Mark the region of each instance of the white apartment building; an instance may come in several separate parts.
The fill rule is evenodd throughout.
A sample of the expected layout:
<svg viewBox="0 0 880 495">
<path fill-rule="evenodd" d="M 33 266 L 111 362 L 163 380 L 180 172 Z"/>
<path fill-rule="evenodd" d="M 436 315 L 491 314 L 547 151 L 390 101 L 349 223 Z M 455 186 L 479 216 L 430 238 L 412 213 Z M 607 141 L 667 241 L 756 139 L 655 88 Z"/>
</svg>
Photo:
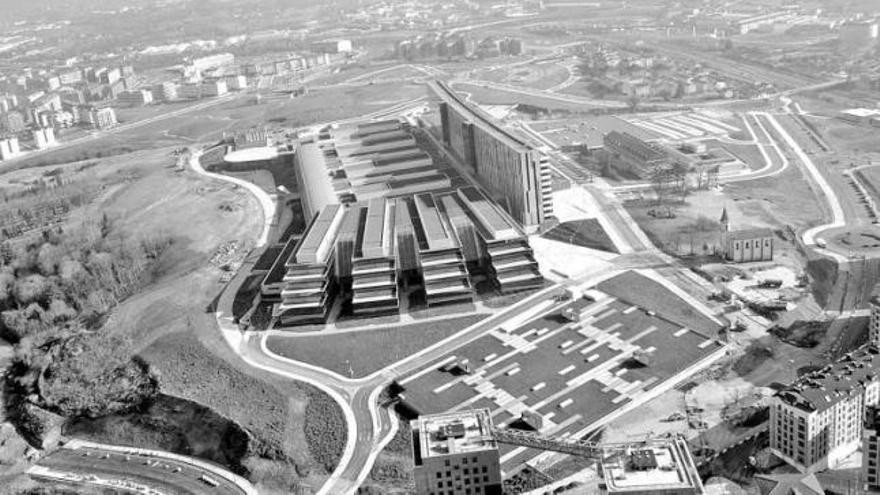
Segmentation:
<svg viewBox="0 0 880 495">
<path fill-rule="evenodd" d="M 874 295 L 870 301 L 870 320 L 868 329 L 869 331 L 869 343 L 876 345 L 880 344 L 880 296 Z"/>
<path fill-rule="evenodd" d="M 850 353 L 840 360 L 812 373 L 805 375 L 795 383 L 773 397 L 770 404 L 770 448 L 773 453 L 802 472 L 815 472 L 837 465 L 861 446 L 866 406 L 877 405 L 880 394 L 880 350 L 871 344 Z"/>
</svg>

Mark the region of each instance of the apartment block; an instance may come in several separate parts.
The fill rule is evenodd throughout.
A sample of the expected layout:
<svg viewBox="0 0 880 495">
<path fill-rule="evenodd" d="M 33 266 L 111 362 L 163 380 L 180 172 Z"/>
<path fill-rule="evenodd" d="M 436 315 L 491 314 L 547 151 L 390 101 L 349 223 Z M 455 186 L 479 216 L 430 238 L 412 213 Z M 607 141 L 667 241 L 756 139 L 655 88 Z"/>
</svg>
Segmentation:
<svg viewBox="0 0 880 495">
<path fill-rule="evenodd" d="M 864 428 L 862 439 L 862 477 L 864 484 L 863 489 L 868 492 L 880 493 L 880 408 L 871 406 L 866 409 Z"/>
<path fill-rule="evenodd" d="M 862 443 L 866 406 L 877 406 L 880 393 L 880 380 L 876 371 L 880 363 L 880 349 L 870 344 L 858 349 L 819 370 L 805 375 L 793 384 L 777 393 L 770 401 L 770 448 L 773 453 L 802 472 L 814 472 L 836 466 L 859 448 Z"/>
<path fill-rule="evenodd" d="M 880 295 L 874 294 L 870 300 L 870 317 L 868 330 L 869 334 L 869 343 L 876 345 L 880 345 Z M 875 294 L 877 290 L 875 286 Z"/>
</svg>

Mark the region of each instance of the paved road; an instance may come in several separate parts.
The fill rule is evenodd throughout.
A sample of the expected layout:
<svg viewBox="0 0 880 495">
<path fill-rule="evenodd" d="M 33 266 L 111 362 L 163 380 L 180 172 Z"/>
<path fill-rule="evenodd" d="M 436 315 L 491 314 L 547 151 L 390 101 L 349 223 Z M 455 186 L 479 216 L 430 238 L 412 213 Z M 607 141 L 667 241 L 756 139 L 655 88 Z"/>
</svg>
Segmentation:
<svg viewBox="0 0 880 495">
<path fill-rule="evenodd" d="M 257 493 L 248 482 L 244 489 L 229 478 L 235 477 L 230 473 L 224 475 L 225 469 L 218 466 L 206 469 L 192 462 L 141 453 L 121 453 L 118 448 L 111 449 L 87 447 L 69 448 L 65 447 L 39 460 L 38 467 L 50 470 L 38 469 L 34 475 L 39 477 L 60 478 L 51 474 L 70 473 L 79 475 L 85 484 L 95 484 L 89 482 L 88 477 L 96 477 L 103 480 L 128 481 L 155 489 L 165 493 L 174 493 L 198 495 L 208 492 L 224 495 L 244 495 Z M 206 476 L 218 484 L 214 488 L 199 478 Z M 201 464 L 208 464 L 204 461 L 193 460 Z"/>
<path fill-rule="evenodd" d="M 234 100 L 245 96 L 249 93 L 232 93 L 188 106 L 177 110 L 136 121 L 119 125 L 113 128 L 68 141 L 61 142 L 57 145 L 43 150 L 37 150 L 0 162 L 0 173 L 7 167 L 26 159 L 61 150 L 116 134 L 139 128 L 144 126 L 204 109 Z"/>
</svg>

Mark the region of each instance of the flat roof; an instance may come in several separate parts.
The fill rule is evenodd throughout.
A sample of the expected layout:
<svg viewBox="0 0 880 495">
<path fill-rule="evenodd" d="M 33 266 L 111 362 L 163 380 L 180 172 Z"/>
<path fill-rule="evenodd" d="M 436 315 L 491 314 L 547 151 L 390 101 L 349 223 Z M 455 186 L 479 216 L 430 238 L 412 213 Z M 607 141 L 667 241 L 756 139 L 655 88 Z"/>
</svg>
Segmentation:
<svg viewBox="0 0 880 495">
<path fill-rule="evenodd" d="M 329 253 L 329 248 L 341 223 L 344 212 L 342 206 L 338 204 L 330 204 L 318 213 L 292 257 L 297 264 L 309 264 L 324 263 Z"/>
<path fill-rule="evenodd" d="M 411 423 L 419 439 L 420 459 L 434 457 L 498 449 L 492 432 L 493 426 L 490 414 L 488 409 L 477 409 L 475 410 L 427 415 L 422 416 Z"/>
<path fill-rule="evenodd" d="M 364 229 L 364 233 L 362 245 L 362 256 L 365 258 L 370 258 L 386 256 L 390 255 L 390 245 L 389 240 L 391 228 L 390 215 L 390 205 L 387 204 L 384 198 L 374 198 L 369 201 L 367 208 L 366 224 Z"/>
<path fill-rule="evenodd" d="M 303 186 L 300 190 L 312 213 L 319 211 L 325 206 L 339 202 L 333 182 L 330 178 L 324 150 L 317 143 L 308 143 L 299 145 L 297 152 L 297 162 L 299 166 L 299 173 L 302 178 Z"/>
<path fill-rule="evenodd" d="M 458 193 L 460 197 L 482 225 L 487 230 L 494 240 L 500 240 L 521 237 L 520 231 L 500 213 L 497 206 L 489 200 L 486 196 L 473 186 L 470 186 L 459 189 Z"/>
<path fill-rule="evenodd" d="M 531 151 L 533 147 L 529 140 L 509 129 L 503 128 L 497 124 L 493 118 L 481 110 L 467 103 L 447 85 L 443 81 L 435 80 L 429 83 L 429 84 L 438 96 L 460 113 L 462 117 L 468 118 L 475 124 L 488 133 L 505 144 L 514 148 L 521 152 L 526 152 Z"/>
<path fill-rule="evenodd" d="M 278 155 L 278 151 L 276 147 L 272 146 L 261 146 L 241 149 L 227 153 L 224 157 L 224 161 L 231 163 L 240 163 L 254 161 L 261 161 L 275 159 Z"/>
<path fill-rule="evenodd" d="M 608 493 L 643 493 L 656 490 L 679 490 L 692 489 L 698 493 L 702 491 L 702 485 L 692 458 L 684 440 L 677 438 L 672 440 L 665 439 L 647 443 L 645 445 L 617 446 L 603 450 L 602 471 Z"/>
<path fill-rule="evenodd" d="M 849 398 L 852 394 L 861 390 L 870 382 L 876 379 L 880 365 L 880 349 L 872 345 L 866 345 L 845 355 L 841 359 L 818 370 L 804 375 L 791 385 L 777 394 L 778 398 L 787 404 L 808 412 L 825 410 L 844 399 Z"/>
<path fill-rule="evenodd" d="M 875 109 L 859 108 L 850 109 L 844 110 L 841 113 L 848 115 L 859 117 L 867 117 L 880 115 L 880 110 Z"/>
<path fill-rule="evenodd" d="M 422 193 L 414 196 L 414 200 L 425 235 L 429 250 L 438 249 L 446 249 L 454 246 L 452 241 L 441 219 L 439 211 L 433 197 L 430 193 Z"/>
</svg>

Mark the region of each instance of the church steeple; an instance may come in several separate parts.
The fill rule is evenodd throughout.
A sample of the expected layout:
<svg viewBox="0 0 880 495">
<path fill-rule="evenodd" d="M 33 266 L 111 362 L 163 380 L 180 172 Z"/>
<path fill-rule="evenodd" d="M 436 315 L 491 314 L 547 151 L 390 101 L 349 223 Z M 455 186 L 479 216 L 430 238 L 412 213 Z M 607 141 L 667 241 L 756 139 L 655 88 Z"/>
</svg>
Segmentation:
<svg viewBox="0 0 880 495">
<path fill-rule="evenodd" d="M 720 220 L 719 221 L 724 232 L 730 232 L 730 223 L 728 213 L 725 205 L 723 209 Z"/>
</svg>

